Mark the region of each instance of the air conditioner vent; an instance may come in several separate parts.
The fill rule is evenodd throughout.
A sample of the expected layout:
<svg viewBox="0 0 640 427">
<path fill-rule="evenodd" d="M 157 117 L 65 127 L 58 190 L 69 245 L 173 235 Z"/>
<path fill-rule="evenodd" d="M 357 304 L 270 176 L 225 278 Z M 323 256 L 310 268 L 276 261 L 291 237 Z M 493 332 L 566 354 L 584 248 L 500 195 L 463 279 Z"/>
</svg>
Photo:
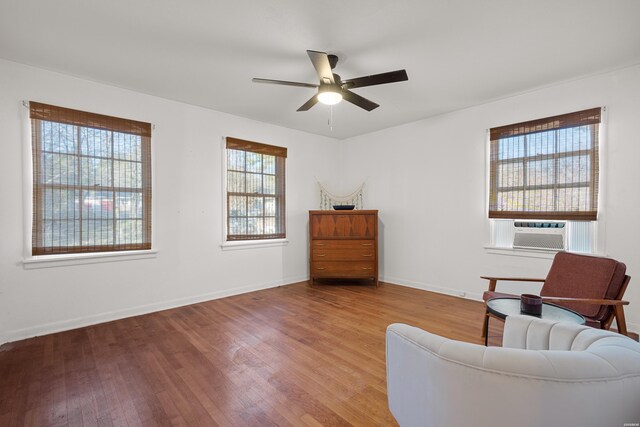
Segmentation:
<svg viewBox="0 0 640 427">
<path fill-rule="evenodd" d="M 513 245 L 514 248 L 536 249 L 547 250 L 564 250 L 565 246 L 565 223 L 557 222 L 514 222 L 515 231 Z"/>
</svg>

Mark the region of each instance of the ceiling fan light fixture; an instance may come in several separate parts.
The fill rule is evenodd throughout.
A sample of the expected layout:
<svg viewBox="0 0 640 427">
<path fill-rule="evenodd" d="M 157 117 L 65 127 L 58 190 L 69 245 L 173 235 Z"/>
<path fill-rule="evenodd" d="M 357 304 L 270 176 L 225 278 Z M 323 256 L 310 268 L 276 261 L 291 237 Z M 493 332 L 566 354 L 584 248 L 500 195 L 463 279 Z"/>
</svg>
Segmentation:
<svg viewBox="0 0 640 427">
<path fill-rule="evenodd" d="M 340 102 L 343 98 L 342 94 L 335 88 L 330 86 L 324 87 L 321 86 L 317 95 L 318 101 L 326 105 L 334 105 Z"/>
<path fill-rule="evenodd" d="M 319 80 L 319 84 L 315 84 L 258 78 L 251 79 L 255 82 L 310 88 L 317 88 L 317 92 L 296 111 L 307 111 L 319 102 L 326 105 L 334 105 L 344 100 L 367 111 L 375 110 L 379 105 L 351 91 L 351 89 L 385 84 L 409 80 L 405 69 L 342 80 L 340 76 L 332 72 L 338 61 L 338 56 L 307 49 L 308 56 L 314 67 Z"/>
</svg>

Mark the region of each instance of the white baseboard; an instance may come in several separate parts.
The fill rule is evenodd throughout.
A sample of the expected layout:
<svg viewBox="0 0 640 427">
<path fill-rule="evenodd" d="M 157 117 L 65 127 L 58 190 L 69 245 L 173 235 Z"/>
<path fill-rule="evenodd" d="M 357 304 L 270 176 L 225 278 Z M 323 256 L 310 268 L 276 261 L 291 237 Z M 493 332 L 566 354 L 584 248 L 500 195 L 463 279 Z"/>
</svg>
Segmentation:
<svg viewBox="0 0 640 427">
<path fill-rule="evenodd" d="M 482 301 L 482 294 L 478 293 L 474 293 L 457 289 L 450 288 L 432 285 L 430 284 L 403 279 L 389 276 L 379 278 L 381 281 L 392 284 L 396 284 L 402 286 L 429 291 L 471 300 Z"/>
<path fill-rule="evenodd" d="M 209 293 L 123 309 L 79 318 L 71 319 L 10 331 L 3 332 L 0 336 L 0 345 L 5 343 L 93 325 L 116 320 L 184 306 L 260 290 L 277 287 L 310 279 L 306 275 L 286 278 L 282 280 L 218 291 Z M 399 285 L 482 302 L 482 294 L 464 291 L 388 276 L 381 276 L 380 281 Z M 627 322 L 628 331 L 640 332 L 640 324 L 633 322 Z"/>
<path fill-rule="evenodd" d="M 381 275 L 380 280 L 386 283 L 409 287 L 438 293 L 476 301 L 482 301 L 482 294 L 444 287 L 441 287 L 429 284 L 388 276 L 382 277 Z M 627 328 L 629 332 L 639 333 L 640 329 L 640 323 L 632 322 L 627 321 Z M 613 326 L 615 327 L 615 321 Z"/>
<path fill-rule="evenodd" d="M 64 320 L 11 331 L 6 331 L 0 334 L 0 345 L 5 343 L 79 328 L 121 319 L 193 304 L 275 287 L 308 280 L 308 275 L 285 278 L 281 280 L 267 282 L 259 284 L 224 290 L 149 304 L 77 318 Z"/>
</svg>

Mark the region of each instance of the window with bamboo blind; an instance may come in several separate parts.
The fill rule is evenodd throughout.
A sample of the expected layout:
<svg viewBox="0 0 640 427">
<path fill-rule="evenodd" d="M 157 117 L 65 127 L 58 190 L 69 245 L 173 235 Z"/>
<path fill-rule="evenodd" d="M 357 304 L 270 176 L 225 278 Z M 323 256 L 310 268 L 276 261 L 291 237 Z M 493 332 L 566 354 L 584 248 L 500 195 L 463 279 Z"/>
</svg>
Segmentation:
<svg viewBox="0 0 640 427">
<path fill-rule="evenodd" d="M 151 124 L 33 102 L 29 103 L 32 136 L 33 188 L 32 255 L 39 255 L 121 251 L 151 249 Z"/>
<path fill-rule="evenodd" d="M 490 177 L 489 218 L 536 219 L 591 221 L 597 219 L 598 208 L 599 158 L 599 127 L 601 120 L 601 107 L 587 110 L 494 128 L 490 129 Z"/>
<path fill-rule="evenodd" d="M 226 177 L 227 187 L 226 191 L 227 221 L 226 237 L 228 241 L 272 239 L 285 238 L 285 163 L 287 155 L 286 148 L 233 138 L 226 137 Z"/>
</svg>

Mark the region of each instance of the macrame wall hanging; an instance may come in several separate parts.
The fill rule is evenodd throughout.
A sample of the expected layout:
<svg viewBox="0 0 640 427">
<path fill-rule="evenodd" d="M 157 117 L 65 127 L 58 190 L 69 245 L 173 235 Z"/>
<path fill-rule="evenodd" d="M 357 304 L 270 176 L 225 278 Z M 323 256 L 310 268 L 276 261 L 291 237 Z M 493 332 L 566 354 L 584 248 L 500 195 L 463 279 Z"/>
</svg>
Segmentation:
<svg viewBox="0 0 640 427">
<path fill-rule="evenodd" d="M 320 210 L 332 210 L 334 205 L 354 205 L 356 210 L 360 210 L 363 209 L 363 194 L 364 182 L 353 192 L 347 195 L 342 196 L 336 195 L 328 191 L 327 188 L 318 181 L 318 185 L 320 190 Z"/>
</svg>

